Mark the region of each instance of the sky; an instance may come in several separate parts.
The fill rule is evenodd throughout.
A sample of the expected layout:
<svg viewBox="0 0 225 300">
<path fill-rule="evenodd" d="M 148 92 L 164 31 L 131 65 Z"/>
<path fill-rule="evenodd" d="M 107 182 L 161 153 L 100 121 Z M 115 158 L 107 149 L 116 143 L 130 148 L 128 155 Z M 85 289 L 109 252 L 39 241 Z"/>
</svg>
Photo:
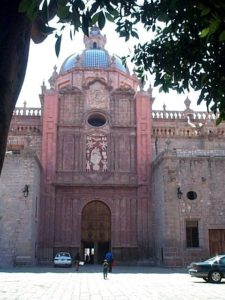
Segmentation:
<svg viewBox="0 0 225 300">
<path fill-rule="evenodd" d="M 28 107 L 40 107 L 39 95 L 41 92 L 41 86 L 43 82 L 49 87 L 48 79 L 50 78 L 53 72 L 53 67 L 57 65 L 58 71 L 62 64 L 67 57 L 74 53 L 80 54 L 84 50 L 83 37 L 83 32 L 76 33 L 75 38 L 71 40 L 68 33 L 65 32 L 63 36 L 60 53 L 58 59 L 55 53 L 55 39 L 54 35 L 48 37 L 45 41 L 40 44 L 34 44 L 31 40 L 27 70 L 24 83 L 16 105 L 18 107 L 22 107 L 25 100 Z M 184 100 L 188 96 L 191 101 L 191 108 L 195 110 L 206 111 L 206 104 L 197 105 L 197 99 L 198 93 L 192 92 L 178 95 L 176 92 L 172 91 L 166 94 L 164 93 L 159 93 L 158 88 L 153 87 L 153 96 L 155 99 L 153 106 L 153 110 L 162 110 L 165 103 L 167 110 L 185 110 Z M 107 42 L 105 48 L 111 55 L 115 54 L 121 57 L 126 55 L 133 51 L 133 45 L 138 42 L 137 39 L 133 39 L 127 42 L 116 33 L 113 24 L 107 24 L 105 28 L 102 30 L 102 34 L 106 34 Z M 144 31 L 144 29 L 138 28 L 140 41 L 146 41 L 151 38 L 149 34 Z M 132 74 L 133 65 L 127 65 Z M 147 83 L 145 88 L 147 91 L 149 83 Z M 153 85 L 153 79 L 151 79 L 151 84 Z"/>
</svg>

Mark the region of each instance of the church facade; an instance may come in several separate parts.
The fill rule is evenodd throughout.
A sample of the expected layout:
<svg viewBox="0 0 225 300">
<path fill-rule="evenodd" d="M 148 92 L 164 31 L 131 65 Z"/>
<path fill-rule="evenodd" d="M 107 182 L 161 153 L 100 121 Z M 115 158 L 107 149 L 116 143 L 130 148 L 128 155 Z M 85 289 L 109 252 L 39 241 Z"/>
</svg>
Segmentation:
<svg viewBox="0 0 225 300">
<path fill-rule="evenodd" d="M 58 73 L 55 68 L 49 81 L 50 87 L 42 86 L 42 92 L 40 96 L 41 108 L 16 108 L 11 125 L 2 177 L 5 181 L 0 183 L 1 207 L 5 212 L 0 218 L 0 222 L 6 227 L 1 230 L 0 249 L 6 248 L 0 258 L 0 264 L 38 263 L 47 264 L 51 263 L 55 254 L 60 251 L 68 251 L 74 256 L 79 251 L 83 259 L 91 258 L 90 263 L 101 263 L 107 251 L 111 249 L 118 263 L 132 263 L 173 266 L 183 266 L 193 260 L 206 258 L 210 255 L 225 252 L 225 209 L 223 173 L 225 166 L 225 128 L 223 124 L 215 128 L 215 117 L 207 112 L 194 112 L 190 107 L 190 99 L 185 99 L 185 111 L 167 111 L 165 105 L 161 111 L 152 110 L 153 99 L 151 86 L 146 92 L 136 79 L 122 63 L 120 58 L 115 55 L 111 56 L 105 49 L 106 37 L 102 36 L 98 28 L 92 27 L 89 37 L 84 37 L 85 50 L 80 55 L 74 54 L 67 58 Z M 10 183 L 12 171 L 19 160 L 21 172 L 14 172 L 15 181 Z M 13 210 L 7 209 L 15 205 Z M 9 190 L 14 191 L 9 196 Z"/>
</svg>

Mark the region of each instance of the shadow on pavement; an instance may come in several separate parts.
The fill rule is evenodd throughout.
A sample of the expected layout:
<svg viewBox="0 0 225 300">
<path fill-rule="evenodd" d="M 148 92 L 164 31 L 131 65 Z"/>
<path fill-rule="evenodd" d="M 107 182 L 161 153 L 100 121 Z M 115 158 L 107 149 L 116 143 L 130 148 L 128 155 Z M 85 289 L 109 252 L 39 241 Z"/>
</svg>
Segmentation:
<svg viewBox="0 0 225 300">
<path fill-rule="evenodd" d="M 221 284 L 225 284 L 225 281 L 222 281 L 219 283 L 205 282 L 204 280 L 202 281 L 193 281 L 193 283 L 198 284 L 210 284 L 214 285 Z"/>
<path fill-rule="evenodd" d="M 102 266 L 100 265 L 85 265 L 80 267 L 79 271 L 76 271 L 75 267 L 73 265 L 71 268 L 67 268 L 59 267 L 55 268 L 52 266 L 45 266 L 23 267 L 1 268 L 0 269 L 0 273 L 56 273 L 102 273 Z M 119 274 L 117 273 L 142 274 L 150 274 L 148 273 L 157 274 L 176 274 L 174 273 L 180 274 L 182 273 L 187 274 L 187 270 L 184 268 L 173 268 L 142 266 L 115 266 L 112 273 Z"/>
</svg>

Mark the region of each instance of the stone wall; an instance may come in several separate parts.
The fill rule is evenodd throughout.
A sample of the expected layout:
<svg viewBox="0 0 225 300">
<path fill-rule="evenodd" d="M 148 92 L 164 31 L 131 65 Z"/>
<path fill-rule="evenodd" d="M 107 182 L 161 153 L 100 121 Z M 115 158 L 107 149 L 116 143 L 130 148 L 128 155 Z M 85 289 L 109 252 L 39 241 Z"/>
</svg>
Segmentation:
<svg viewBox="0 0 225 300">
<path fill-rule="evenodd" d="M 18 264 L 35 264 L 36 259 L 37 237 L 38 216 L 39 204 L 40 170 L 39 163 L 35 155 L 31 152 L 21 152 L 21 154 L 14 154 L 10 153 L 6 154 L 5 160 L 2 172 L 0 184 L 0 266 L 12 266 Z M 28 185 L 28 189 L 29 191 L 27 197 L 24 196 L 23 192 L 25 185 Z"/>
<path fill-rule="evenodd" d="M 152 141 L 153 157 L 155 157 L 164 150 L 181 149 L 186 149 L 193 150 L 200 149 L 204 150 L 217 149 L 224 149 L 225 145 L 225 124 L 221 123 L 219 126 L 215 126 L 215 117 L 212 113 L 188 111 L 179 112 L 177 111 L 152 111 Z"/>
<path fill-rule="evenodd" d="M 153 192 L 154 214 L 155 232 L 156 252 L 157 262 L 160 264 L 177 266 L 181 265 L 185 266 L 192 261 L 204 259 L 216 253 L 210 253 L 209 230 L 216 229 L 225 230 L 225 202 L 224 198 L 225 188 L 223 180 L 225 165 L 225 155 L 224 151 L 215 150 L 199 151 L 178 150 L 176 151 L 167 151 L 161 154 L 153 163 Z M 199 225 L 199 247 L 187 247 L 186 238 L 186 221 L 196 220 Z M 189 200 L 187 193 L 191 191 L 195 191 L 198 197 L 194 200 Z M 178 198 L 177 191 L 178 186 L 182 192 L 181 199 Z"/>
<path fill-rule="evenodd" d="M 21 149 L 34 151 L 40 160 L 40 155 L 42 135 L 41 114 L 41 108 L 28 108 L 25 106 L 20 108 L 15 108 L 13 116 L 11 123 L 7 143 L 7 151 L 11 151 L 16 152 Z"/>
</svg>

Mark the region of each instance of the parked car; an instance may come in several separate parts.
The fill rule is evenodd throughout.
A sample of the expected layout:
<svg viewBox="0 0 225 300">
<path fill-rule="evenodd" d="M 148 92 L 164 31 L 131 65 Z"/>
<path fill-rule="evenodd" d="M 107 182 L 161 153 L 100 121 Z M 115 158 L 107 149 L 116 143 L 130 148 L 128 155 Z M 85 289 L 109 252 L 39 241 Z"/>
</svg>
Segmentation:
<svg viewBox="0 0 225 300">
<path fill-rule="evenodd" d="M 223 277 L 224 279 L 225 277 L 225 255 L 218 255 L 216 256 L 211 258 L 205 261 L 201 262 L 197 262 L 191 263 L 192 264 L 188 267 L 188 271 L 191 276 L 194 277 L 202 278 L 207 282 L 219 283 Z"/>
<path fill-rule="evenodd" d="M 66 252 L 60 252 L 56 254 L 54 260 L 54 265 L 55 267 L 60 266 L 71 267 L 72 265 L 72 259 L 70 253 Z"/>
</svg>

